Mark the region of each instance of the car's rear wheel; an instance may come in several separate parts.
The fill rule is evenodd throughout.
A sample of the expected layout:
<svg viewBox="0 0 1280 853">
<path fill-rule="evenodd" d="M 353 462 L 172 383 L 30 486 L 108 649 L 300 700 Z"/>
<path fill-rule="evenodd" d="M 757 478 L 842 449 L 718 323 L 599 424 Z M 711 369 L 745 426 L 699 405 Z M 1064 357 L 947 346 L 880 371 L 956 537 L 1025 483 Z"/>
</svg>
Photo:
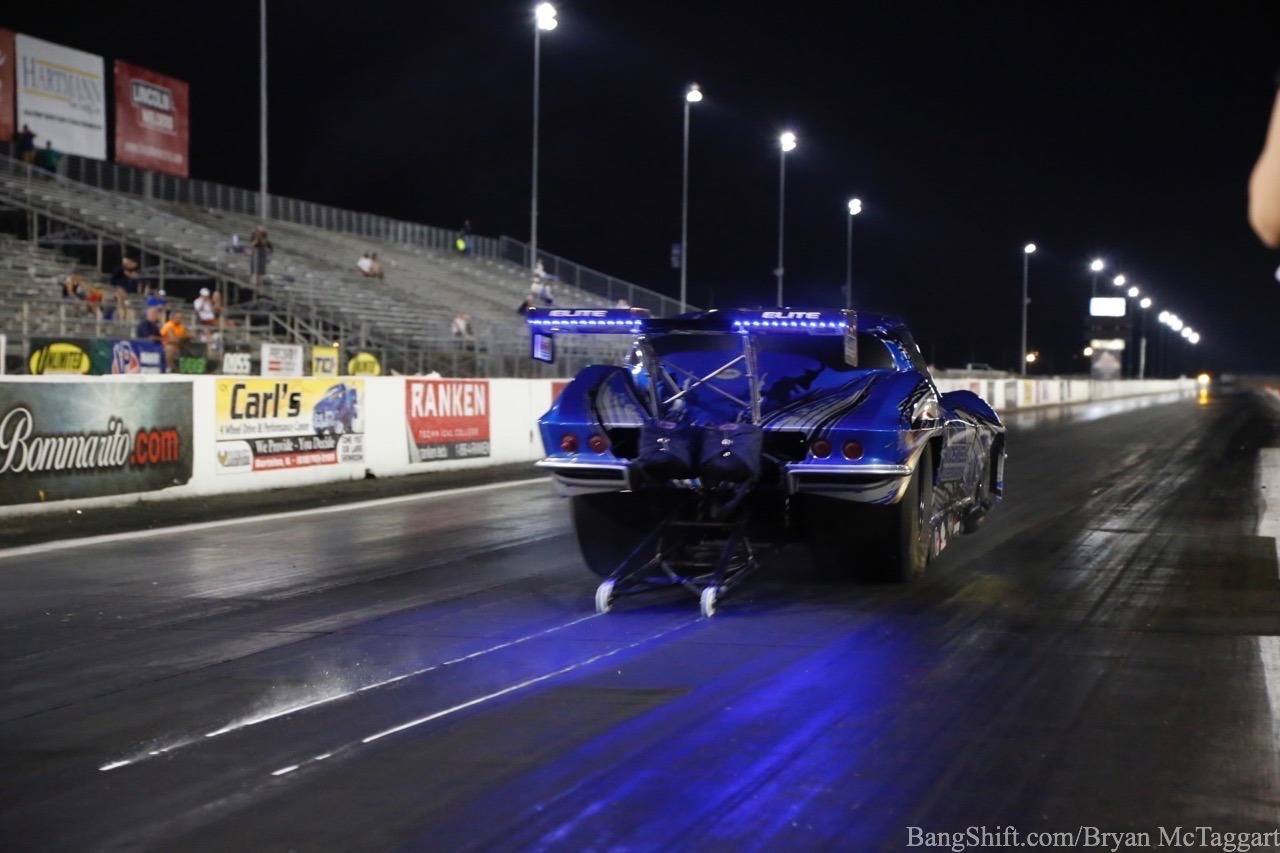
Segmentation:
<svg viewBox="0 0 1280 853">
<path fill-rule="evenodd" d="M 591 571 L 601 577 L 609 577 L 626 558 L 632 554 L 655 529 L 660 521 L 656 504 L 647 494 L 635 492 L 618 492 L 580 495 L 570 498 L 571 518 L 577 540 L 584 562 Z"/>
<path fill-rule="evenodd" d="M 914 474 L 901 500 L 892 507 L 890 532 L 894 540 L 887 550 L 886 579 L 903 583 L 915 580 L 923 575 L 931 552 L 933 500 L 933 468 L 931 452 L 927 449 L 921 455 Z"/>
</svg>

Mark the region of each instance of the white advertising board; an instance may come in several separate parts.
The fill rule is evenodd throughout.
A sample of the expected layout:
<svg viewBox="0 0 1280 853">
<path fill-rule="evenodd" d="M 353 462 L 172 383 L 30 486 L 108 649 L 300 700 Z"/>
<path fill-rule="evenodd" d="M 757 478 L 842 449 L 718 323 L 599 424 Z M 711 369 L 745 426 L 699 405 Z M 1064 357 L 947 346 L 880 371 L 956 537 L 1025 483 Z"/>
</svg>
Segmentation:
<svg viewBox="0 0 1280 853">
<path fill-rule="evenodd" d="M 260 375 L 278 377 L 299 377 L 303 375 L 303 361 L 304 349 L 302 345 L 265 343 L 261 345 Z"/>
<path fill-rule="evenodd" d="M 102 57 L 48 42 L 18 33 L 15 38 L 17 58 L 16 72 L 17 126 L 28 125 L 36 135 L 36 146 L 42 149 L 48 141 L 59 151 L 102 160 L 107 158 L 106 107 L 107 91 Z"/>
</svg>

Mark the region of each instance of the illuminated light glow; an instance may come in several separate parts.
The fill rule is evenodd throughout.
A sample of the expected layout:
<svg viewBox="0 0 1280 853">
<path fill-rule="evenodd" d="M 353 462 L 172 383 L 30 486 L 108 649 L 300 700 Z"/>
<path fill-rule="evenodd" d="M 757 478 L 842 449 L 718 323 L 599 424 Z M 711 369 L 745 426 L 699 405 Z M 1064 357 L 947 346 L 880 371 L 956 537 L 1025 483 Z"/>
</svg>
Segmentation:
<svg viewBox="0 0 1280 853">
<path fill-rule="evenodd" d="M 1207 385 L 1210 383 L 1211 379 L 1210 375 L 1206 373 L 1202 373 L 1198 375 L 1197 380 L 1198 384 L 1203 385 Z"/>
<path fill-rule="evenodd" d="M 1100 272 L 1105 269 L 1105 262 L 1101 259 L 1096 259 L 1091 262 L 1090 267 L 1091 271 L 1095 272 Z"/>
<path fill-rule="evenodd" d="M 1151 298 L 1147 297 L 1143 297 L 1139 303 L 1141 308 L 1146 309 L 1150 308 L 1153 303 Z"/>
<path fill-rule="evenodd" d="M 797 146 L 797 136 L 792 132 L 788 131 L 781 134 L 780 139 L 781 150 L 785 153 L 794 150 Z"/>
<path fill-rule="evenodd" d="M 134 760 L 122 760 L 120 761 L 113 762 L 99 768 L 100 771 L 108 771 L 132 764 Z"/>
<path fill-rule="evenodd" d="M 1083 351 L 1083 355 L 1088 356 L 1092 356 L 1094 352 L 1093 347 L 1089 346 L 1086 346 Z"/>
<path fill-rule="evenodd" d="M 851 216 L 856 215 L 862 212 L 862 201 L 858 198 L 853 198 L 848 203 L 848 211 Z"/>
<path fill-rule="evenodd" d="M 539 3 L 535 8 L 535 18 L 538 29 L 548 31 L 555 29 L 558 24 L 557 16 L 557 12 L 554 6 L 548 2 Z"/>
<path fill-rule="evenodd" d="M 1134 298 L 1138 297 L 1140 292 L 1138 287 L 1134 286 L 1129 288 L 1127 292 L 1129 297 Z"/>
<path fill-rule="evenodd" d="M 1200 339 L 1200 333 L 1193 333 L 1189 339 L 1191 344 L 1195 345 L 1199 343 Z"/>
<path fill-rule="evenodd" d="M 1158 321 L 1162 323 L 1167 323 L 1169 319 L 1170 315 L 1168 311 L 1161 311 L 1158 317 Z"/>
<path fill-rule="evenodd" d="M 1037 354 L 1033 352 L 1026 354 L 1026 361 L 1029 363 L 1034 363 L 1037 359 Z"/>
<path fill-rule="evenodd" d="M 1184 338 L 1189 338 L 1193 333 L 1191 327 L 1183 327 L 1180 331 L 1181 336 Z"/>
<path fill-rule="evenodd" d="M 292 765 L 272 772 L 271 775 L 276 777 L 285 775 L 298 769 L 300 765 Z"/>
<path fill-rule="evenodd" d="M 1122 274 L 1116 276 L 1113 280 L 1113 285 L 1117 287 L 1122 287 L 1126 282 L 1126 277 Z"/>
<path fill-rule="evenodd" d="M 703 99 L 703 95 L 698 84 L 694 83 L 690 85 L 686 95 L 686 100 L 690 103 L 698 103 Z"/>
<path fill-rule="evenodd" d="M 1034 243 L 1029 243 L 1024 246 L 1024 253 L 1029 255 L 1033 253 L 1038 249 Z"/>
</svg>

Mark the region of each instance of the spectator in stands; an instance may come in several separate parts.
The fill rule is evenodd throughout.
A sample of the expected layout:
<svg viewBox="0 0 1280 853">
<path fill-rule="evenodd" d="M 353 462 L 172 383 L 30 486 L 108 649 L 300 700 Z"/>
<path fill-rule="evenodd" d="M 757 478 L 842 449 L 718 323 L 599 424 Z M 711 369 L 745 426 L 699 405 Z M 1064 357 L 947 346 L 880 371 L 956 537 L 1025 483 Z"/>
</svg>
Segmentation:
<svg viewBox="0 0 1280 853">
<path fill-rule="evenodd" d="M 121 263 L 113 272 L 111 278 L 111 285 L 127 295 L 138 293 L 142 285 L 139 275 L 139 266 L 138 261 L 126 256 L 121 259 Z"/>
<path fill-rule="evenodd" d="M 59 163 L 62 158 L 62 152 L 53 148 L 52 140 L 47 140 L 45 148 L 41 149 L 34 154 L 34 166 L 52 174 L 57 174 Z"/>
<path fill-rule="evenodd" d="M 624 298 L 619 298 L 616 303 L 614 307 L 618 309 L 627 309 L 631 308 L 630 302 Z"/>
<path fill-rule="evenodd" d="M 371 276 L 381 279 L 385 277 L 377 253 L 371 253 Z"/>
<path fill-rule="evenodd" d="M 208 288 L 201 288 L 199 295 L 193 303 L 193 310 L 198 324 L 202 326 L 217 326 L 218 317 Z"/>
<path fill-rule="evenodd" d="M 553 296 L 549 282 L 544 281 L 539 284 L 538 291 L 538 297 L 541 302 L 547 306 L 553 305 Z"/>
<path fill-rule="evenodd" d="M 451 326 L 451 335 L 456 338 L 461 338 L 469 342 L 474 340 L 471 316 L 464 312 L 458 312 L 453 318 Z"/>
<path fill-rule="evenodd" d="M 157 306 L 151 306 L 146 309 L 143 319 L 139 323 L 135 331 L 134 338 L 161 343 L 161 308 Z"/>
<path fill-rule="evenodd" d="M 223 320 L 229 324 L 229 321 L 225 321 L 224 316 L 224 306 L 222 294 L 220 290 L 214 290 L 211 295 L 211 303 L 216 317 Z"/>
<path fill-rule="evenodd" d="M 537 258 L 534 263 L 533 268 L 533 275 L 539 280 L 546 280 L 552 277 L 545 270 L 543 262 L 541 258 Z"/>
<path fill-rule="evenodd" d="M 184 324 L 182 310 L 174 310 L 159 331 L 160 338 L 165 348 L 166 363 L 168 372 L 177 372 L 180 353 L 182 343 L 191 339 L 191 335 Z"/>
<path fill-rule="evenodd" d="M 519 315 L 526 315 L 529 309 L 535 307 L 536 303 L 536 299 L 535 294 L 531 293 L 526 296 L 524 301 L 516 310 Z"/>
<path fill-rule="evenodd" d="M 75 303 L 77 307 L 88 311 L 88 299 L 90 284 L 80 272 L 72 272 L 61 281 L 61 297 L 66 301 Z"/>
<path fill-rule="evenodd" d="M 250 283 L 254 285 L 260 285 L 264 279 L 270 255 L 274 252 L 274 248 L 268 236 L 266 229 L 260 226 L 255 228 L 249 244 L 251 259 L 251 270 Z"/>
<path fill-rule="evenodd" d="M 357 268 L 364 277 L 373 277 L 373 262 L 370 253 L 366 252 L 356 263 Z"/>
<path fill-rule="evenodd" d="M 471 224 L 468 218 L 458 233 L 455 242 L 455 247 L 459 253 L 466 255 L 472 254 L 472 241 Z"/>
<path fill-rule="evenodd" d="M 24 124 L 17 135 L 17 152 L 20 160 L 25 163 L 30 164 L 34 163 L 36 153 L 34 140 L 36 135 L 32 132 L 27 124 Z"/>
</svg>

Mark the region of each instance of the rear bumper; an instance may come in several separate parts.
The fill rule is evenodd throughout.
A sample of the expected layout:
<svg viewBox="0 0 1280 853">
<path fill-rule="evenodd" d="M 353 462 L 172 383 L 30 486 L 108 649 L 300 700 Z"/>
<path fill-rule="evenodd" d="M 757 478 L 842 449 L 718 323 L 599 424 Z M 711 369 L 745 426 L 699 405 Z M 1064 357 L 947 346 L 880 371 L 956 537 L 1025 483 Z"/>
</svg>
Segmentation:
<svg viewBox="0 0 1280 853">
<path fill-rule="evenodd" d="M 807 463 L 790 463 L 784 468 L 787 493 L 815 495 L 862 503 L 888 504 L 895 503 L 900 499 L 910 481 L 914 469 L 907 465 L 872 465 L 858 466 L 826 465 Z"/>
<path fill-rule="evenodd" d="M 632 489 L 632 476 L 630 463 L 622 461 L 614 462 L 578 462 L 560 459 L 545 459 L 535 463 L 535 467 L 549 472 L 560 495 L 569 496 L 591 493 L 625 491 Z"/>
</svg>

